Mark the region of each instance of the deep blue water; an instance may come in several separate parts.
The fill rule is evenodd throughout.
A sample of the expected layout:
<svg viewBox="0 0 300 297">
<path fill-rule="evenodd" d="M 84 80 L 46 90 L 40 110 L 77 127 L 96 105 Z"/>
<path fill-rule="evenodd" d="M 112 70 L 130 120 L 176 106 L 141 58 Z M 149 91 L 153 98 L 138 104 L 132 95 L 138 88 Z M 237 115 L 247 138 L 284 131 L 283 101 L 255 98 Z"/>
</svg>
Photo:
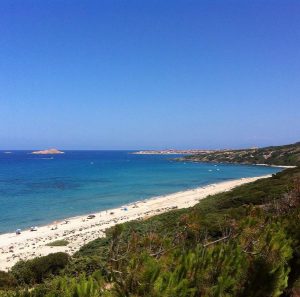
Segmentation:
<svg viewBox="0 0 300 297">
<path fill-rule="evenodd" d="M 146 155 L 134 155 L 127 151 L 68 151 L 63 155 L 48 156 L 32 155 L 25 151 L 13 151 L 11 155 L 0 151 L 0 233 L 12 231 L 18 228 L 27 228 L 33 225 L 40 225 L 68 217 L 116 207 L 135 201 L 159 195 L 171 193 L 186 189 L 217 182 L 239 178 L 263 175 L 278 172 L 278 168 L 238 165 L 220 165 L 216 166 L 212 164 L 175 162 L 170 159 L 176 156 Z"/>
</svg>

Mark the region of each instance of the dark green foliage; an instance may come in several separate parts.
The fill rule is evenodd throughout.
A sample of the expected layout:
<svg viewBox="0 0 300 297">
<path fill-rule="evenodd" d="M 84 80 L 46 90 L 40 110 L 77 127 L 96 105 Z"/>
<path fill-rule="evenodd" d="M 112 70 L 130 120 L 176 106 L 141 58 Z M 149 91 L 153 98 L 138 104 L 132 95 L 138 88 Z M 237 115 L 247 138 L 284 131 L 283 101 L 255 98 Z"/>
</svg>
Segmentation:
<svg viewBox="0 0 300 297">
<path fill-rule="evenodd" d="M 101 258 L 98 256 L 84 256 L 80 257 L 75 257 L 71 259 L 63 271 L 63 274 L 70 276 L 78 276 L 83 273 L 88 276 L 92 275 L 95 271 L 100 271 L 104 276 L 106 273 L 106 271 L 102 262 Z"/>
<path fill-rule="evenodd" d="M 102 277 L 96 274 L 92 277 L 86 277 L 84 274 L 77 278 L 57 277 L 52 280 L 51 283 L 48 283 L 42 286 L 41 285 L 37 286 L 34 290 L 26 289 L 20 290 L 16 292 L 11 291 L 11 292 L 0 293 L 0 297 L 103 297 L 108 297 L 113 295 L 105 294 L 101 288 L 103 282 Z"/>
<path fill-rule="evenodd" d="M 51 282 L 51 287 L 47 289 L 44 293 L 46 297 L 98 297 L 103 296 L 101 290 L 101 278 L 97 277 L 98 276 L 92 277 L 85 277 L 85 275 L 82 275 L 78 278 L 70 278 L 62 277 L 56 278 Z M 35 295 L 31 297 L 36 297 Z"/>
<path fill-rule="evenodd" d="M 12 267 L 11 272 L 17 280 L 19 284 L 29 284 L 40 283 L 46 278 L 52 275 L 58 274 L 60 270 L 64 268 L 67 264 L 69 260 L 69 256 L 65 253 L 60 252 L 58 253 L 54 253 L 43 257 L 39 257 L 32 260 L 24 261 L 20 261 Z"/>
<path fill-rule="evenodd" d="M 251 268 L 248 274 L 247 281 L 245 285 L 243 296 L 248 297 L 271 296 L 280 296 L 288 284 L 288 277 L 290 269 L 288 262 L 292 257 L 292 246 L 291 248 L 292 241 L 287 238 L 284 230 L 280 224 L 271 224 L 266 226 L 255 240 L 258 244 L 250 250 L 252 258 Z"/>
<path fill-rule="evenodd" d="M 155 292 L 153 296 L 177 296 L 181 297 L 188 296 L 236 296 L 241 290 L 241 285 L 244 281 L 244 277 L 243 273 L 247 268 L 246 256 L 238 246 L 230 243 L 213 246 L 207 249 L 199 246 L 194 250 L 179 256 L 174 255 L 172 261 L 176 266 L 171 265 L 169 269 L 165 269 L 159 276 L 154 287 Z"/>
<path fill-rule="evenodd" d="M 15 287 L 17 283 L 15 278 L 14 277 L 11 273 L 3 272 L 5 271 L 0 271 L 0 290 L 2 289 L 6 289 L 13 288 Z"/>
</svg>

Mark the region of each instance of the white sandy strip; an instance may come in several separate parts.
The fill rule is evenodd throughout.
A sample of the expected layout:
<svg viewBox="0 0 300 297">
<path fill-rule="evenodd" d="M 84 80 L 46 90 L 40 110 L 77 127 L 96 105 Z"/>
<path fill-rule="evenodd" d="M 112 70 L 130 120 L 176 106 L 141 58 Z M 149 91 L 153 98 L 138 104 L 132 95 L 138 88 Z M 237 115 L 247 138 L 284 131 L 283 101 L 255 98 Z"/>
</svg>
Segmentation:
<svg viewBox="0 0 300 297">
<path fill-rule="evenodd" d="M 87 215 L 70 218 L 68 224 L 64 221 L 41 227 L 36 231 L 31 231 L 27 230 L 18 235 L 10 233 L 0 235 L 0 270 L 9 270 L 15 263 L 21 259 L 28 259 L 60 251 L 72 254 L 78 250 L 83 245 L 95 239 L 104 235 L 105 229 L 117 224 L 136 219 L 140 219 L 177 208 L 186 208 L 194 205 L 207 196 L 230 190 L 237 186 L 257 180 L 257 179 L 270 177 L 270 175 L 260 176 L 261 177 L 246 178 L 218 183 L 205 186 L 164 196 L 154 197 L 154 198 L 130 204 L 126 206 L 127 210 L 122 207 L 106 211 L 95 213 L 95 218 L 91 219 L 87 219 Z M 61 239 L 69 241 L 68 246 L 58 247 L 50 247 L 45 245 L 49 243 Z M 51 230 L 56 227 L 56 230 Z"/>
<path fill-rule="evenodd" d="M 283 165 L 277 165 L 261 164 L 255 164 L 253 165 L 258 166 L 273 167 L 288 169 L 291 168 L 295 168 L 298 166 L 293 166 L 287 165 L 289 166 Z"/>
</svg>

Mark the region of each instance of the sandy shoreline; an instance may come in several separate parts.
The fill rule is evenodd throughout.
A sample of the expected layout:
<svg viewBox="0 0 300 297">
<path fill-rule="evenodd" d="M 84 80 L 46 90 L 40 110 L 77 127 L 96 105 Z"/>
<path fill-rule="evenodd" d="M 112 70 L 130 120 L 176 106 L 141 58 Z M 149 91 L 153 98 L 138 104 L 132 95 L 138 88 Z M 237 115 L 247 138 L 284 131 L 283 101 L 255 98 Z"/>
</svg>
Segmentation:
<svg viewBox="0 0 300 297">
<path fill-rule="evenodd" d="M 155 197 L 147 200 L 140 201 L 110 210 L 94 213 L 95 217 L 92 219 L 87 219 L 87 215 L 68 218 L 67 223 L 63 221 L 40 227 L 35 231 L 25 230 L 19 235 L 12 233 L 0 234 L 0 270 L 9 270 L 15 263 L 21 259 L 29 259 L 55 252 L 62 251 L 72 254 L 78 250 L 83 245 L 95 239 L 104 235 L 105 229 L 117 224 L 132 220 L 139 219 L 169 211 L 169 210 L 179 208 L 187 208 L 193 206 L 200 200 L 208 196 L 222 192 L 228 191 L 240 185 L 264 178 L 270 177 L 271 175 L 246 178 L 212 184 L 194 189 L 183 191 L 168 195 Z M 63 238 L 69 242 L 68 246 L 56 247 L 45 246 L 49 243 Z"/>
<path fill-rule="evenodd" d="M 273 167 L 287 169 L 295 168 L 298 166 L 286 165 L 277 165 L 261 164 L 253 164 L 256 166 L 260 166 Z"/>
</svg>

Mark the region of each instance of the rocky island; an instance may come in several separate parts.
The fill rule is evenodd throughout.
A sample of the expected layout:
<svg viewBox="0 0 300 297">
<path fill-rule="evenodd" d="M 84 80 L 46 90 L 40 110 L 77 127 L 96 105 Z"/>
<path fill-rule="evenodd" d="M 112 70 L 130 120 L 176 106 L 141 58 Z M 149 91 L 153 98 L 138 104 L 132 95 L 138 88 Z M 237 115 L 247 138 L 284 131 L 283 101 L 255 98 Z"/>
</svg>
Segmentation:
<svg viewBox="0 0 300 297">
<path fill-rule="evenodd" d="M 62 151 L 60 151 L 54 148 L 52 149 L 42 150 L 38 151 L 34 151 L 30 154 L 45 155 L 47 155 L 52 154 L 50 155 L 57 154 L 64 154 L 64 152 Z"/>
</svg>

